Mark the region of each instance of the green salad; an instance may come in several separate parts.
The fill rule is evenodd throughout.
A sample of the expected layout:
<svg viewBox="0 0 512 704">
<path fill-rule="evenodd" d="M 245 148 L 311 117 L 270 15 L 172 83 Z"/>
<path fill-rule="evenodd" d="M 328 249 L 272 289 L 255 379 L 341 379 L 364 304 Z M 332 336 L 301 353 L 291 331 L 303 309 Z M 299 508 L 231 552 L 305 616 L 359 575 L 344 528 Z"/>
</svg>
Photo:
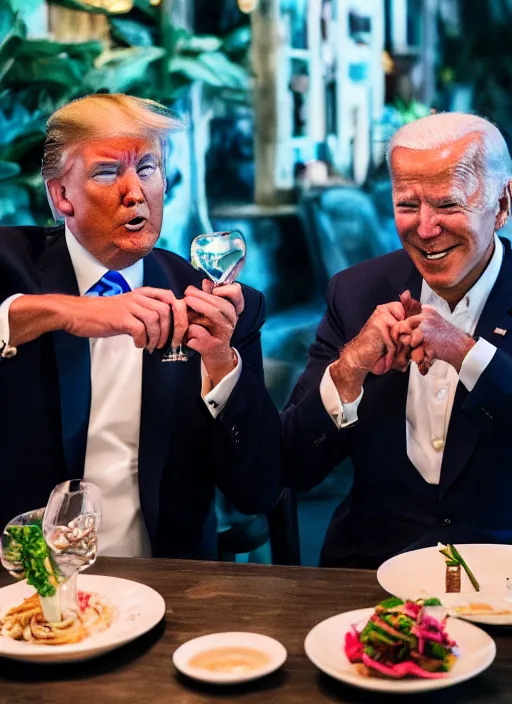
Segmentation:
<svg viewBox="0 0 512 704">
<path fill-rule="evenodd" d="M 453 666 L 456 660 L 454 649 L 457 645 L 448 635 L 445 628 L 446 620 L 438 620 L 426 611 L 428 606 L 440 606 L 441 602 L 437 599 L 406 601 L 392 597 L 377 605 L 374 612 L 364 627 L 359 631 L 355 626 L 345 635 L 345 654 L 351 663 L 360 663 L 361 673 L 367 676 L 375 675 L 398 679 L 408 676 L 413 676 L 430 679 L 444 677 Z"/>
</svg>

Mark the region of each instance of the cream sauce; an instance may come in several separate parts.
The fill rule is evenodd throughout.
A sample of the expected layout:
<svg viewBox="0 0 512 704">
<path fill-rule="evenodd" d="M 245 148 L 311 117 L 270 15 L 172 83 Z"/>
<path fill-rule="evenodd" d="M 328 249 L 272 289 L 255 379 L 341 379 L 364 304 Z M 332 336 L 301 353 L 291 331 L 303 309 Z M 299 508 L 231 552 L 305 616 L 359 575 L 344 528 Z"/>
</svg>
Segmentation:
<svg viewBox="0 0 512 704">
<path fill-rule="evenodd" d="M 270 658 L 265 652 L 252 648 L 240 646 L 231 646 L 229 647 L 219 647 L 201 652 L 192 657 L 189 661 L 189 665 L 193 667 L 207 670 L 211 672 L 226 673 L 239 673 L 241 674 L 257 670 L 266 665 L 270 662 Z"/>
</svg>

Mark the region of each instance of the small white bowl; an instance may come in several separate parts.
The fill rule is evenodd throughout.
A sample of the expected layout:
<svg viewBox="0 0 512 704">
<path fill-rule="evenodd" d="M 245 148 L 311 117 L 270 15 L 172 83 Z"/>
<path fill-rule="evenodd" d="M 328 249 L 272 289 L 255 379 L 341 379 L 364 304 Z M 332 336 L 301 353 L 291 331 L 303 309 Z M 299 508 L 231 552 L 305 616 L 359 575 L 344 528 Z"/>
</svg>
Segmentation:
<svg viewBox="0 0 512 704">
<path fill-rule="evenodd" d="M 173 663 L 180 672 L 192 678 L 209 683 L 224 684 L 234 684 L 256 679 L 271 673 L 280 667 L 285 661 L 287 657 L 287 651 L 281 643 L 271 637 L 255 633 L 245 632 L 225 632 L 205 635 L 188 641 L 181 645 L 173 654 Z M 261 651 L 269 657 L 269 661 L 256 669 L 245 672 L 214 672 L 190 664 L 190 660 L 198 654 L 218 648 L 238 647 L 249 648 Z"/>
</svg>

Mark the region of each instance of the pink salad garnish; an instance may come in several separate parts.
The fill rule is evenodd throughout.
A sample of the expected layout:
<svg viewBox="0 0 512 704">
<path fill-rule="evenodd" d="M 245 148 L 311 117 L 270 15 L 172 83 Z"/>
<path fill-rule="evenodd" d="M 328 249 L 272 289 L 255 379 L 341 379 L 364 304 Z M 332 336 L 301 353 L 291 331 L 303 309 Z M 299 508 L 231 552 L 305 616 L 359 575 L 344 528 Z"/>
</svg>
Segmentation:
<svg viewBox="0 0 512 704">
<path fill-rule="evenodd" d="M 378 605 L 363 629 L 359 631 L 354 627 L 345 636 L 345 654 L 351 663 L 359 663 L 364 674 L 389 677 L 397 679 L 410 676 L 432 679 L 444 677 L 454 665 L 457 657 L 453 651 L 456 644 L 446 633 L 446 618 L 440 621 L 427 613 L 426 606 L 440 604 L 436 599 L 403 602 L 395 597 L 391 597 Z"/>
</svg>

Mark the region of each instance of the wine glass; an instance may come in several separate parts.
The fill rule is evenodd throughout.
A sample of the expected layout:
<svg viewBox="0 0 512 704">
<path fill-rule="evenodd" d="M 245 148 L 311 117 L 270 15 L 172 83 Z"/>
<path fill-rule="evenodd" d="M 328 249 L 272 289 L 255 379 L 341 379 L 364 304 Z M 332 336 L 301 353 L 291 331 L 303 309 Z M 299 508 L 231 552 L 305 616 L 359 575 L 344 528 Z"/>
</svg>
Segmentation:
<svg viewBox="0 0 512 704">
<path fill-rule="evenodd" d="M 101 519 L 100 508 L 100 491 L 95 485 L 77 480 L 71 480 L 58 485 L 53 490 L 46 507 L 26 512 L 13 518 L 4 529 L 0 543 L 0 557 L 2 565 L 18 580 L 27 578 L 38 590 L 43 613 L 47 621 L 59 621 L 64 610 L 78 610 L 76 587 L 76 574 L 95 563 L 97 555 L 97 535 Z M 40 590 L 41 586 L 30 580 L 34 578 L 34 569 L 29 567 L 35 554 L 43 562 L 50 579 L 44 586 L 48 594 Z"/>
<path fill-rule="evenodd" d="M 226 285 L 234 282 L 244 265 L 246 256 L 246 242 L 240 230 L 231 230 L 198 235 L 191 243 L 191 262 L 194 267 L 202 272 L 217 286 Z M 176 348 L 172 349 L 171 342 L 169 348 L 163 353 L 162 362 L 188 361 L 187 348 L 181 344 Z M 172 309 L 171 312 L 171 327 L 170 340 L 172 340 Z"/>
<path fill-rule="evenodd" d="M 43 534 L 47 543 L 53 551 L 55 561 L 61 573 L 66 577 L 89 568 L 97 559 L 97 540 L 98 532 L 101 521 L 101 497 L 99 488 L 94 484 L 78 480 L 70 480 L 57 485 L 52 491 L 45 510 L 42 523 Z"/>
<path fill-rule="evenodd" d="M 99 488 L 94 484 L 76 479 L 64 482 L 56 486 L 51 494 L 43 516 L 42 527 L 44 538 L 52 552 L 52 558 L 64 580 L 61 600 L 72 606 L 77 605 L 76 584 L 76 577 L 78 573 L 93 565 L 97 558 L 98 542 L 98 533 L 101 521 L 101 496 Z"/>
<path fill-rule="evenodd" d="M 204 272 L 213 283 L 217 286 L 233 283 L 243 267 L 246 256 L 246 242 L 240 230 L 232 230 L 200 235 L 194 239 L 191 245 L 191 263 L 195 268 Z"/>
<path fill-rule="evenodd" d="M 172 308 L 171 306 L 170 311 L 171 320 L 170 321 L 170 331 L 167 345 L 164 349 L 161 361 L 164 362 L 174 362 L 176 361 L 185 362 L 189 360 L 188 348 L 181 343 L 176 347 L 172 347 L 172 341 L 174 326 L 174 317 Z"/>
</svg>

